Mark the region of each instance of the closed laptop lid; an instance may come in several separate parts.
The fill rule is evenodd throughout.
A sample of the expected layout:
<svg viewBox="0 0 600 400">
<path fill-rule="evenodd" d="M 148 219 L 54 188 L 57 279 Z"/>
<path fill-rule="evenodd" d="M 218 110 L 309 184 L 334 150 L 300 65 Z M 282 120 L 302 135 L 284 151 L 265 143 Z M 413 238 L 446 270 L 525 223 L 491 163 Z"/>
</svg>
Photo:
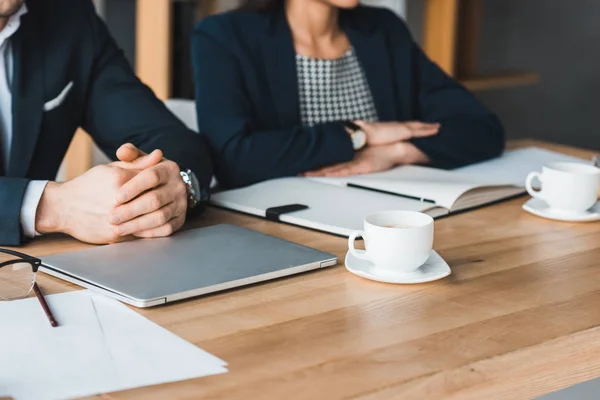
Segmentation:
<svg viewBox="0 0 600 400">
<path fill-rule="evenodd" d="M 600 378 L 596 378 L 585 382 L 580 383 L 564 389 L 538 397 L 537 400 L 595 400 L 600 399 Z"/>
<path fill-rule="evenodd" d="M 280 274 L 276 272 L 294 269 L 298 272 L 335 264 L 337 259 L 335 255 L 327 253 L 233 225 L 218 225 L 181 232 L 167 238 L 145 239 L 103 246 L 72 252 L 58 254 L 42 258 L 44 266 L 43 271 L 87 287 L 96 286 L 137 301 L 165 298 L 164 302 L 172 300 L 168 296 L 185 293 L 184 298 L 288 275 L 294 272 Z"/>
</svg>

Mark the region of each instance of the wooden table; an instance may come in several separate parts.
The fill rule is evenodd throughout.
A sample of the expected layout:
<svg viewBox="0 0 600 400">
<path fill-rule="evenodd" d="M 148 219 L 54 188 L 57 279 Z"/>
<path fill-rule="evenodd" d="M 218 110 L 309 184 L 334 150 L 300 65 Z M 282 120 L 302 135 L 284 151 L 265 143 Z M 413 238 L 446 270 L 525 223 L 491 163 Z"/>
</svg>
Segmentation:
<svg viewBox="0 0 600 400">
<path fill-rule="evenodd" d="M 531 216 L 520 209 L 525 197 L 436 221 L 435 249 L 449 262 L 453 272 L 449 278 L 429 284 L 400 286 L 371 282 L 346 272 L 344 265 L 219 294 L 138 312 L 189 341 L 229 362 L 229 374 L 99 396 L 103 399 L 328 399 L 340 398 L 375 399 L 494 399 L 531 398 L 600 375 L 600 223 L 559 223 Z M 233 223 L 334 253 L 342 260 L 346 251 L 346 239 L 211 208 L 203 218 L 188 225 L 196 227 L 222 223 Z M 39 256 L 87 247 L 67 237 L 44 237 L 21 250 Z M 42 274 L 39 281 L 47 293 L 64 292 L 78 288 Z M 588 158 L 591 152 L 547 145 L 553 149 Z"/>
</svg>

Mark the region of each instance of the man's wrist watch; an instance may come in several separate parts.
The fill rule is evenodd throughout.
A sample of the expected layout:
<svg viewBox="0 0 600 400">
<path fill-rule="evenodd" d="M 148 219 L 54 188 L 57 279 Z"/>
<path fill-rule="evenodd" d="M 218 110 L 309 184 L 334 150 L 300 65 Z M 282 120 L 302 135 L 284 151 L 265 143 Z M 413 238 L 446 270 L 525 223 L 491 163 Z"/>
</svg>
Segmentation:
<svg viewBox="0 0 600 400">
<path fill-rule="evenodd" d="M 180 175 L 183 181 L 186 186 L 188 203 L 188 209 L 194 209 L 202 200 L 202 189 L 195 175 L 190 169 L 180 171 Z"/>
<path fill-rule="evenodd" d="M 358 151 L 364 148 L 367 144 L 367 136 L 360 126 L 350 121 L 345 121 L 347 122 L 343 122 L 343 125 L 346 129 L 350 135 L 354 151 Z"/>
</svg>

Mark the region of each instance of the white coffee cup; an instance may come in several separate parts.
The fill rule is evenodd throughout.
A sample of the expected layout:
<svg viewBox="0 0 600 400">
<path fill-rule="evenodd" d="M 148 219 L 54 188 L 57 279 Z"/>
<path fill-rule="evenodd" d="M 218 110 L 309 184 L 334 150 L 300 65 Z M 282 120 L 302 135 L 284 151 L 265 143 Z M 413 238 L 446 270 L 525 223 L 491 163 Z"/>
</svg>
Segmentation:
<svg viewBox="0 0 600 400">
<path fill-rule="evenodd" d="M 542 173 L 533 172 L 528 175 L 526 181 L 526 187 L 527 191 L 532 197 L 540 199 L 547 203 L 549 207 L 559 212 L 574 213 L 581 213 L 594 206 L 598 199 L 598 191 L 600 184 L 600 169 L 592 165 L 570 162 L 555 162 L 542 166 Z M 536 191 L 532 186 L 532 181 L 537 178 L 541 184 L 541 191 Z"/>
<path fill-rule="evenodd" d="M 387 211 L 367 216 L 364 221 L 364 231 L 354 231 L 350 236 L 348 243 L 350 252 L 357 258 L 371 261 L 377 269 L 386 270 L 393 272 L 408 273 L 416 270 L 427 261 L 432 251 L 434 232 L 434 223 L 433 218 L 423 213 L 411 211 Z M 354 246 L 355 239 L 360 236 L 364 238 L 366 251 L 356 250 Z"/>
</svg>

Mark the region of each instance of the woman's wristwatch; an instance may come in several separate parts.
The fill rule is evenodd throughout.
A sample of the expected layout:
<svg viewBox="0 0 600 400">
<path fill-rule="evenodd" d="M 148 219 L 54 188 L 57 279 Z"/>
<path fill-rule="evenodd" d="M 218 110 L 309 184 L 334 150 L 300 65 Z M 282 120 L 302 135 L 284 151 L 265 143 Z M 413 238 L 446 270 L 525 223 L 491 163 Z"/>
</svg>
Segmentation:
<svg viewBox="0 0 600 400">
<path fill-rule="evenodd" d="M 362 150 L 367 144 L 367 137 L 366 133 L 362 129 L 362 128 L 353 122 L 349 121 L 341 122 L 350 135 L 354 150 L 357 151 Z"/>
</svg>

